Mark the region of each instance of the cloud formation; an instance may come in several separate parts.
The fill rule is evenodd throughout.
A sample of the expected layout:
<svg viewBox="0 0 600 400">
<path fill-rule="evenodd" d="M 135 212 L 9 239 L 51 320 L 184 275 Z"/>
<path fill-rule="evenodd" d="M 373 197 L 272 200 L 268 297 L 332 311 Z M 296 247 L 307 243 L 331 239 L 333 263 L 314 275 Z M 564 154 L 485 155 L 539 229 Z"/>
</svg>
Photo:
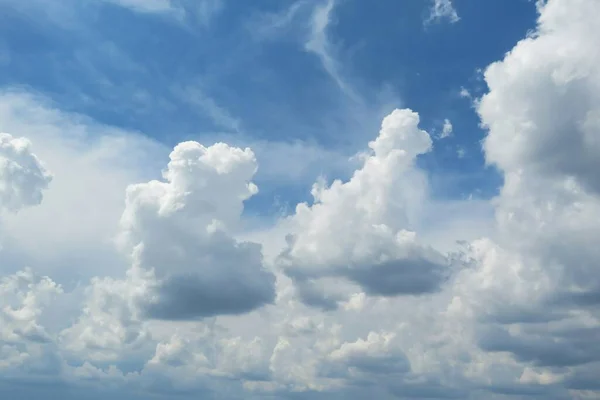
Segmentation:
<svg viewBox="0 0 600 400">
<path fill-rule="evenodd" d="M 243 150 L 219 143 L 207 148 L 196 142 L 185 142 L 177 145 L 170 155 L 170 161 L 164 175 L 165 182 L 154 181 L 128 186 L 124 210 L 120 225 L 120 244 L 132 259 L 133 268 L 145 270 L 157 280 L 141 307 L 149 316 L 164 319 L 183 319 L 249 311 L 274 299 L 274 278 L 263 266 L 260 244 L 237 241 L 228 234 L 241 217 L 243 202 L 259 191 L 251 180 L 257 168 L 254 153 L 248 148 Z"/>
<path fill-rule="evenodd" d="M 0 133 L 0 211 L 5 210 L 15 212 L 24 207 L 38 205 L 42 200 L 42 191 L 46 189 L 52 178 L 51 174 L 45 169 L 36 156 L 30 151 L 31 144 L 26 138 L 15 138 L 9 134 L 5 133 Z"/>
<path fill-rule="evenodd" d="M 451 0 L 433 0 L 431 5 L 430 10 L 429 16 L 426 22 L 437 22 L 446 19 L 451 23 L 459 22 L 460 18 Z"/>
<path fill-rule="evenodd" d="M 259 190 L 253 182 L 260 161 L 251 149 L 219 143 L 208 146 L 192 141 L 180 143 L 167 155 L 162 146 L 149 146 L 132 134 L 104 131 L 107 127 L 54 110 L 33 97 L 4 96 L 0 102 L 1 124 L 10 125 L 13 134 L 30 136 L 33 144 L 6 134 L 0 136 L 0 207 L 20 213 L 4 216 L 3 237 L 7 244 L 0 252 L 0 395 L 9 398 L 25 394 L 35 399 L 34 384 L 46 383 L 49 393 L 74 397 L 85 393 L 118 399 L 138 396 L 230 398 L 437 399 L 594 399 L 600 394 L 600 336 L 598 246 L 600 207 L 597 158 L 600 127 L 600 30 L 596 20 L 600 7 L 596 0 L 550 0 L 538 3 L 538 28 L 483 73 L 489 89 L 475 105 L 487 135 L 482 144 L 486 161 L 501 172 L 505 180 L 495 200 L 493 229 L 481 237 L 444 250 L 433 245 L 422 221 L 433 212 L 427 174 L 419 166 L 419 158 L 432 150 L 431 136 L 419 127 L 419 114 L 407 109 L 395 110 L 385 117 L 349 180 L 319 181 L 312 187 L 313 202 L 298 204 L 294 212 L 263 233 L 261 241 L 241 238 L 245 205 Z M 95 220 L 102 234 L 90 235 L 92 243 L 109 231 L 100 220 L 113 218 L 112 256 L 117 268 L 93 268 L 92 277 L 70 286 L 41 272 L 43 259 L 19 257 L 12 243 L 24 243 L 16 221 L 45 221 L 32 210 L 54 215 L 69 195 L 112 211 Z M 68 155 L 66 164 L 94 172 L 97 194 L 85 196 L 61 181 L 61 173 L 68 174 L 63 155 Z M 149 161 L 131 162 L 138 150 L 166 167 L 160 180 L 147 171 Z M 61 231 L 57 219 L 50 219 L 56 232 L 79 246 L 74 229 Z M 90 151 L 90 131 L 101 129 L 98 153 Z M 282 241 L 272 262 L 264 249 Z M 59 253 L 70 273 L 86 264 L 71 265 L 64 253 Z M 40 160 L 31 151 L 40 141 Z M 46 154 L 53 181 L 45 168 Z M 452 240 L 464 239 L 452 230 Z"/>
<path fill-rule="evenodd" d="M 422 198 L 427 195 L 427 184 L 425 174 L 413 165 L 417 156 L 429 151 L 432 145 L 431 136 L 418 128 L 419 116 L 410 110 L 395 110 L 383 120 L 379 136 L 369 144 L 370 151 L 362 155 L 364 164 L 346 184 L 336 179 L 328 188 L 323 181 L 315 184 L 312 191 L 314 205 L 299 204 L 292 219 L 293 232 L 288 238 L 289 245 L 280 256 L 279 262 L 286 272 L 296 283 L 301 296 L 309 303 L 318 303 L 326 307 L 334 307 L 333 298 L 326 293 L 318 294 L 316 279 L 327 277 L 342 277 L 357 284 L 369 294 L 388 296 L 435 292 L 447 276 L 449 268 L 444 256 L 429 248 L 418 243 L 415 233 L 407 230 L 416 214 Z"/>
<path fill-rule="evenodd" d="M 453 126 L 450 120 L 449 119 L 445 119 L 442 127 L 442 131 L 440 135 L 440 139 L 447 138 L 453 135 Z"/>
</svg>

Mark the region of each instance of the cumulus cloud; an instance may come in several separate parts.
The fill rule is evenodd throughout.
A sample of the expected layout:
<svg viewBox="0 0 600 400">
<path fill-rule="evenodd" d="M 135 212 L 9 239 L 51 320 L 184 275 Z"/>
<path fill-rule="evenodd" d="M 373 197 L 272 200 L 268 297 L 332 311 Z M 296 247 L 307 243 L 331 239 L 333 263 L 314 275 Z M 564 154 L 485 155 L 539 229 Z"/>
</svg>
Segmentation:
<svg viewBox="0 0 600 400">
<path fill-rule="evenodd" d="M 364 163 L 361 169 L 357 170 L 348 182 L 334 181 L 329 187 L 322 182 L 315 184 L 312 191 L 315 204 L 299 204 L 292 219 L 293 231 L 288 239 L 288 246 L 279 258 L 280 265 L 297 283 L 300 294 L 307 303 L 320 304 L 328 308 L 333 307 L 333 302 L 324 300 L 330 296 L 317 287 L 314 281 L 326 277 L 342 277 L 357 284 L 370 294 L 388 296 L 427 293 L 438 290 L 448 273 L 448 266 L 445 258 L 434 250 L 419 243 L 414 232 L 408 230 L 421 200 L 427 193 L 426 176 L 414 165 L 417 155 L 430 151 L 432 144 L 430 136 L 418 128 L 419 116 L 410 110 L 396 110 L 383 120 L 380 133 L 376 140 L 369 143 L 370 152 L 362 155 Z"/>
<path fill-rule="evenodd" d="M 132 360 L 145 356 L 142 354 L 151 350 L 150 334 L 137 314 L 133 301 L 145 291 L 148 284 L 144 277 L 128 273 L 128 280 L 123 280 L 108 278 L 94 278 L 85 291 L 82 312 L 77 321 L 60 332 L 59 343 L 66 355 L 77 356 L 91 362 L 116 362 L 125 354 Z"/>
<path fill-rule="evenodd" d="M 9 134 L 4 133 L 0 133 L 0 210 L 4 209 L 8 211 L 15 212 L 24 207 L 38 205 L 42 200 L 42 193 L 47 187 L 52 179 L 51 175 L 44 167 L 36 156 L 31 150 L 31 144 L 26 138 L 15 138 Z"/>
<path fill-rule="evenodd" d="M 359 98 L 349 83 L 342 76 L 339 63 L 334 56 L 332 46 L 327 35 L 327 31 L 331 22 L 333 13 L 336 6 L 336 0 L 326 0 L 316 6 L 313 10 L 312 17 L 310 21 L 310 33 L 305 44 L 305 49 L 310 52 L 314 53 L 319 58 L 324 69 L 343 92 L 352 99 L 355 100 Z"/>
<path fill-rule="evenodd" d="M 354 342 L 344 343 L 338 348 L 329 353 L 326 360 L 335 368 L 336 366 L 341 367 L 344 371 L 330 371 L 329 373 L 339 374 L 341 373 L 348 374 L 350 378 L 357 379 L 364 375 L 366 379 L 370 373 L 383 374 L 403 374 L 410 371 L 410 364 L 400 347 L 394 345 L 395 334 L 388 332 L 377 333 L 375 332 L 370 332 L 365 339 L 360 338 Z"/>
<path fill-rule="evenodd" d="M 593 44 L 600 34 L 594 22 L 586 15 L 599 9 L 595 2 L 581 1 L 568 5 L 559 1 L 538 4 L 541 12 L 537 34 L 520 42 L 503 61 L 490 66 L 484 75 L 491 91 L 480 100 L 478 111 L 489 132 L 484 142 L 486 160 L 502 170 L 506 181 L 499 198 L 497 210 L 499 228 L 508 235 L 520 237 L 518 247 L 524 254 L 535 255 L 544 266 L 543 274 L 553 283 L 552 292 L 571 293 L 571 300 L 577 302 L 600 288 L 595 272 L 596 248 L 589 239 L 597 233 L 598 226 L 592 222 L 599 214 L 597 167 L 597 157 L 592 155 L 597 149 L 600 126 L 596 117 L 600 109 L 600 99 L 596 94 L 600 78 L 600 70 L 597 65 L 600 54 Z M 575 37 L 578 43 L 572 46 Z"/>
<path fill-rule="evenodd" d="M 260 244 L 236 241 L 229 234 L 241 216 L 244 201 L 259 191 L 251 180 L 257 169 L 254 153 L 248 148 L 243 150 L 219 143 L 207 148 L 196 142 L 185 142 L 176 146 L 170 156 L 170 162 L 164 174 L 165 182 L 154 181 L 130 186 L 127 190 L 126 205 L 121 221 L 121 246 L 131 255 L 134 267 L 151 271 L 157 281 L 148 300 L 143 302 L 142 309 L 151 317 L 171 319 L 203 317 L 226 313 L 243 313 L 272 301 L 274 297 L 274 276 L 264 268 Z"/>
<path fill-rule="evenodd" d="M 472 247 L 480 268 L 477 274 L 484 285 L 474 291 L 476 280 L 462 286 L 464 300 L 473 295 L 471 301 L 480 316 L 484 313 L 486 320 L 496 322 L 478 333 L 479 343 L 486 351 L 511 353 L 516 361 L 559 370 L 563 381 L 583 374 L 584 364 L 594 369 L 598 360 L 596 347 L 589 340 L 600 335 L 600 317 L 597 312 L 599 284 L 597 260 L 600 255 L 591 238 L 599 234 L 597 220 L 600 215 L 598 192 L 596 147 L 599 128 L 597 117 L 600 107 L 597 94 L 600 80 L 599 53 L 594 43 L 600 36 L 600 31 L 591 15 L 600 11 L 600 3 L 582 0 L 574 2 L 556 0 L 538 3 L 540 15 L 536 32 L 518 43 L 504 59 L 489 66 L 484 75 L 490 91 L 478 102 L 478 113 L 489 132 L 484 142 L 486 160 L 504 173 L 505 183 L 496 201 L 496 216 L 499 235 L 498 243 L 478 242 Z"/>
<path fill-rule="evenodd" d="M 49 278 L 35 276 L 30 267 L 22 271 L 2 278 L 0 282 L 0 291 L 3 301 L 3 307 L 0 311 L 0 319 L 2 326 L 0 333 L 3 343 L 17 345 L 22 342 L 36 342 L 41 343 L 49 341 L 50 337 L 43 327 L 39 322 L 39 318 L 45 306 L 49 304 L 52 298 L 62 293 L 62 288 Z"/>
</svg>

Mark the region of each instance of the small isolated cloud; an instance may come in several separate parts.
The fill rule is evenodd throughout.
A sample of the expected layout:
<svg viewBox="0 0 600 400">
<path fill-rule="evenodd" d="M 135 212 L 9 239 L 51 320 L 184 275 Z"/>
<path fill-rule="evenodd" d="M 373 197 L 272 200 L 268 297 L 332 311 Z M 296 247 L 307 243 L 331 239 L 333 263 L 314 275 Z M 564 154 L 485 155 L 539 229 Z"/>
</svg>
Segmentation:
<svg viewBox="0 0 600 400">
<path fill-rule="evenodd" d="M 459 92 L 459 96 L 462 98 L 466 98 L 471 99 L 472 97 L 472 96 L 469 90 L 462 86 Z"/>
<path fill-rule="evenodd" d="M 237 225 L 243 209 L 243 201 L 257 193 L 258 189 L 251 180 L 257 169 L 254 153 L 249 149 L 234 148 L 222 143 L 205 147 L 196 142 L 185 142 L 176 146 L 170 156 L 170 161 L 164 175 L 166 182 L 154 181 L 130 186 L 127 190 L 125 208 L 121 221 L 120 244 L 133 260 L 133 268 L 147 271 L 157 282 L 149 282 L 148 292 L 138 301 L 143 313 L 152 318 L 167 319 L 186 319 L 224 314 L 237 314 L 247 312 L 272 301 L 274 297 L 274 276 L 263 267 L 260 244 L 236 241 L 229 232 Z"/>
<path fill-rule="evenodd" d="M 439 137 L 441 139 L 447 138 L 453 135 L 453 126 L 450 120 L 449 119 L 445 119 L 443 124 L 442 131 Z"/>
<path fill-rule="evenodd" d="M 452 3 L 452 0 L 432 0 L 432 4 L 430 8 L 430 13 L 428 18 L 426 22 L 430 23 L 433 22 L 437 22 L 443 20 L 447 20 L 451 23 L 457 23 L 460 19 L 457 12 Z"/>
</svg>

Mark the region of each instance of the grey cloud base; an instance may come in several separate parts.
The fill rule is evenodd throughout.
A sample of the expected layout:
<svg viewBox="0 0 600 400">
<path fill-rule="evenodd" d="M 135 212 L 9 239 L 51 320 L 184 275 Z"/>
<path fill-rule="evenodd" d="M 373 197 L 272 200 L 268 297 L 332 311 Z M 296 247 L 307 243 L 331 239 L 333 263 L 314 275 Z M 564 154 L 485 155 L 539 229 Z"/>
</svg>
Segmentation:
<svg viewBox="0 0 600 400">
<path fill-rule="evenodd" d="M 141 304 L 142 311 L 146 317 L 167 320 L 185 320 L 231 314 L 234 315 L 247 313 L 266 304 L 273 303 L 275 296 L 272 278 L 265 276 L 264 289 L 256 290 L 247 285 L 236 282 L 221 282 L 211 285 L 204 283 L 202 278 L 192 275 L 188 276 L 180 275 L 165 279 L 153 294 L 156 301 Z"/>
</svg>

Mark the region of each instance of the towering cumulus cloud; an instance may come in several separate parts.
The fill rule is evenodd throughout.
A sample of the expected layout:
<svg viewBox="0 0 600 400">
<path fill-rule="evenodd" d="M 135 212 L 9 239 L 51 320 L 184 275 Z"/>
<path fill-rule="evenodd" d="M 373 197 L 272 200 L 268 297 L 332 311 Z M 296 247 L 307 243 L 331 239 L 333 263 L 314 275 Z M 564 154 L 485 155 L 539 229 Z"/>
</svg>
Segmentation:
<svg viewBox="0 0 600 400">
<path fill-rule="evenodd" d="M 126 206 L 121 222 L 123 248 L 131 254 L 134 267 L 150 271 L 157 280 L 148 298 L 142 302 L 143 311 L 150 317 L 165 319 L 180 319 L 246 312 L 274 300 L 274 276 L 263 267 L 261 248 L 258 244 L 237 241 L 228 233 L 239 220 L 243 207 L 243 202 L 259 190 L 251 181 L 257 167 L 253 152 L 249 149 L 244 150 L 219 143 L 207 148 L 196 142 L 186 142 L 178 145 L 170 155 L 170 161 L 164 176 L 166 182 L 153 181 L 131 186 L 127 189 Z"/>
<path fill-rule="evenodd" d="M 312 192 L 315 202 L 312 206 L 299 204 L 292 219 L 293 232 L 288 239 L 288 246 L 279 258 L 280 263 L 286 272 L 296 282 L 300 295 L 306 303 L 329 308 L 335 307 L 338 293 L 331 293 L 318 285 L 319 278 L 334 277 L 343 278 L 358 285 L 369 294 L 385 296 L 429 293 L 438 290 L 447 273 L 446 259 L 433 250 L 418 243 L 415 233 L 408 230 L 416 215 L 421 201 L 427 194 L 427 182 L 424 173 L 414 166 L 417 155 L 430 151 L 432 144 L 430 136 L 418 128 L 419 116 L 410 110 L 396 110 L 383 120 L 379 136 L 369 144 L 370 152 L 362 155 L 363 165 L 348 182 L 335 181 L 329 188 L 323 183 L 314 184 Z"/>
<path fill-rule="evenodd" d="M 560 375 L 553 382 L 560 382 L 568 388 L 598 389 L 598 381 L 590 378 L 600 374 L 600 349 L 597 339 L 600 335 L 600 268 L 598 262 L 600 250 L 595 242 L 600 232 L 600 182 L 598 172 L 600 165 L 600 51 L 597 45 L 600 31 L 595 16 L 600 10 L 600 3 L 586 0 L 566 1 L 557 0 L 538 3 L 540 13 L 539 26 L 535 34 L 523 40 L 500 62 L 491 65 L 484 74 L 490 90 L 481 100 L 477 110 L 489 132 L 484 144 L 486 159 L 503 171 L 505 183 L 497 200 L 497 218 L 501 249 L 481 241 L 473 246 L 482 265 L 482 277 L 492 291 L 486 295 L 493 304 L 489 317 L 498 324 L 481 334 L 479 341 L 485 350 L 511 353 L 515 360 L 540 367 L 540 374 L 527 378 L 543 382 L 543 376 Z"/>
</svg>

